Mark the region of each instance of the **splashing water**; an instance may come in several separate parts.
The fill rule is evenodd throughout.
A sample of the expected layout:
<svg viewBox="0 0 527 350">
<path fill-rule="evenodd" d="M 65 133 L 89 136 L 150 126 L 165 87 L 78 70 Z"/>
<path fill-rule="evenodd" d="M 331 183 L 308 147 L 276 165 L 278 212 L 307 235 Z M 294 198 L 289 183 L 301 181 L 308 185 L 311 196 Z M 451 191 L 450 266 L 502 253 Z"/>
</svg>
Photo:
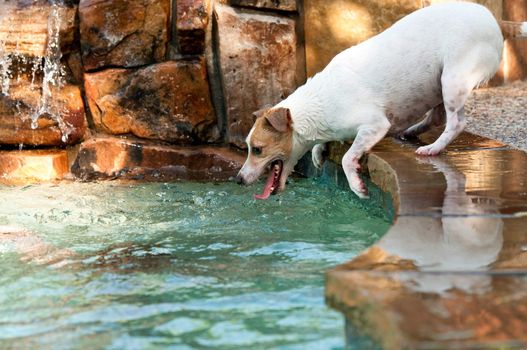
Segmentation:
<svg viewBox="0 0 527 350">
<path fill-rule="evenodd" d="M 65 126 L 60 114 L 60 110 L 57 111 L 52 103 L 52 87 L 61 88 L 64 84 L 64 70 L 61 63 L 62 54 L 60 47 L 60 26 L 61 22 L 60 15 L 60 8 L 58 2 L 53 2 L 48 19 L 48 40 L 44 60 L 41 98 L 39 107 L 32 116 L 32 128 L 36 130 L 38 119 L 42 114 L 49 114 L 58 123 L 61 130 L 65 130 Z"/>
<path fill-rule="evenodd" d="M 5 53 L 5 47 L 4 43 L 0 40 L 0 90 L 3 95 L 9 96 L 9 89 L 11 77 L 10 67 L 12 64 L 12 59 L 10 55 Z"/>
<path fill-rule="evenodd" d="M 50 11 L 48 16 L 47 31 L 47 42 L 44 56 L 28 57 L 18 51 L 19 40 L 13 53 L 6 49 L 5 43 L 0 40 L 0 92 L 5 96 L 10 96 L 10 87 L 14 76 L 13 65 L 14 62 L 22 63 L 16 68 L 20 70 L 17 75 L 17 82 L 20 82 L 21 73 L 25 73 L 30 74 L 31 79 L 30 88 L 34 88 L 38 74 L 42 71 L 41 92 L 41 97 L 37 104 L 30 113 L 31 123 L 31 127 L 35 130 L 38 126 L 38 119 L 44 115 L 47 115 L 56 121 L 62 133 L 62 140 L 66 143 L 70 130 L 70 126 L 65 123 L 61 116 L 64 111 L 58 102 L 53 100 L 53 90 L 63 88 L 65 81 L 65 70 L 61 62 L 62 54 L 60 44 L 61 10 L 63 2 L 59 0 L 55 1 L 51 1 Z M 9 6 L 5 5 L 7 2 L 0 1 L 1 12 L 0 17 L 0 22 L 12 13 Z M 26 71 L 26 65 L 30 65 L 30 72 Z"/>
<path fill-rule="evenodd" d="M 9 92 L 10 78 L 10 73 L 9 69 L 11 65 L 11 57 L 5 53 L 5 46 L 4 42 L 0 40 L 0 90 L 1 94 L 8 96 Z M 5 7 L 5 2 L 0 0 L 0 7 L 3 9 L 0 12 L 0 23 L 6 15 L 9 15 L 9 11 Z"/>
<path fill-rule="evenodd" d="M 381 210 L 355 199 L 350 192 L 326 187 L 318 181 L 303 179 L 294 181 L 285 193 L 265 202 L 257 202 L 249 195 L 253 190 L 230 184 L 199 184 L 195 183 L 123 185 L 107 183 L 69 184 L 0 188 L 0 261 L 3 271 L 0 276 L 0 348 L 60 348 L 113 349 L 341 349 L 344 343 L 342 316 L 324 306 L 324 271 L 351 258 L 377 240 L 390 227 Z M 2 227 L 19 227 L 28 232 L 15 242 L 5 239 L 9 234 L 2 235 Z"/>
</svg>

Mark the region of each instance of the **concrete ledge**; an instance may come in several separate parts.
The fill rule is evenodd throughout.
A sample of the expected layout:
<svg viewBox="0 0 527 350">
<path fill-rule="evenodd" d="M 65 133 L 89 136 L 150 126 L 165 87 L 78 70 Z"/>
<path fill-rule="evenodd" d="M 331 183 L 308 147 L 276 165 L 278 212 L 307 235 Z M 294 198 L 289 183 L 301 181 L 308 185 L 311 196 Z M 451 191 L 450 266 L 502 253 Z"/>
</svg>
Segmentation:
<svg viewBox="0 0 527 350">
<path fill-rule="evenodd" d="M 370 178 L 374 183 L 392 194 L 396 216 L 393 227 L 372 247 L 348 263 L 339 266 L 327 273 L 326 296 L 328 304 L 344 313 L 347 323 L 347 336 L 350 343 L 354 342 L 357 336 L 367 336 L 384 349 L 440 349 L 501 348 L 524 349 L 527 345 L 527 190 L 527 153 L 511 149 L 496 141 L 465 133 L 451 145 L 446 153 L 438 157 L 417 157 L 414 153 L 417 146 L 436 137 L 434 132 L 413 143 L 404 143 L 391 139 L 384 140 L 371 152 L 366 162 Z M 336 161 L 342 152 L 334 149 L 332 155 Z"/>
</svg>

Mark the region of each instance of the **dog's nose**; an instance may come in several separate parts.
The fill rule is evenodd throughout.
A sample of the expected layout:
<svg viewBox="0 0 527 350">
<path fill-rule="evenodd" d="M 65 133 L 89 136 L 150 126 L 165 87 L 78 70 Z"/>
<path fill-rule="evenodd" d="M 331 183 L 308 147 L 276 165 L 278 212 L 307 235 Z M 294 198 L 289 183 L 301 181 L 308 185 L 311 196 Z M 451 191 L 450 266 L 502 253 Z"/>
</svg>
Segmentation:
<svg viewBox="0 0 527 350">
<path fill-rule="evenodd" d="M 243 177 L 239 172 L 235 179 L 236 183 L 240 185 L 244 185 L 245 183 L 245 181 Z"/>
</svg>

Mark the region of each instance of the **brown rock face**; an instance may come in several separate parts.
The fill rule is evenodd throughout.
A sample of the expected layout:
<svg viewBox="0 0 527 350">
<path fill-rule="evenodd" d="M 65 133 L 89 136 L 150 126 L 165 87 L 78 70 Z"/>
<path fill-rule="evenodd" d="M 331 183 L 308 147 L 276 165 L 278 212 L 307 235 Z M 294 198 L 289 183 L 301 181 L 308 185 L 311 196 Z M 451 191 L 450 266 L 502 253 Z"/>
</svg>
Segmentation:
<svg viewBox="0 0 527 350">
<path fill-rule="evenodd" d="M 21 144 L 37 146 L 58 146 L 75 144 L 83 138 L 87 128 L 84 107 L 79 86 L 67 85 L 60 89 L 53 89 L 51 97 L 51 104 L 47 110 L 55 113 L 51 114 L 47 112 L 38 113 L 41 101 L 40 87 L 36 84 L 32 86 L 30 82 L 22 80 L 20 82 L 11 84 L 9 97 L 0 93 L 0 144 L 17 145 Z M 32 118 L 36 118 L 36 123 L 32 123 Z"/>
<path fill-rule="evenodd" d="M 113 178 L 153 181 L 188 180 L 227 180 L 231 177 L 236 175 L 244 160 L 244 155 L 227 148 L 199 147 L 184 147 L 161 145 L 146 141 L 136 141 L 112 137 L 99 137 L 83 143 L 72 168 L 72 173 L 79 178 L 87 180 Z"/>
<path fill-rule="evenodd" d="M 295 78 L 296 66 L 296 48 L 297 40 L 294 20 L 284 17 L 239 12 L 228 6 L 219 5 L 215 6 L 215 16 L 218 26 L 218 48 L 227 114 L 227 138 L 229 142 L 239 147 L 245 147 L 245 139 L 254 121 L 252 113 L 267 104 L 275 104 L 293 92 L 296 86 Z"/>
<path fill-rule="evenodd" d="M 211 6 L 210 0 L 180 0 L 176 1 L 176 7 L 176 34 L 179 51 L 183 54 L 203 54 L 205 47 L 205 39 L 206 29 L 209 22 L 210 4 Z"/>
<path fill-rule="evenodd" d="M 272 9 L 284 11 L 296 11 L 297 7 L 296 0 L 221 0 L 221 3 L 237 6 L 249 7 L 260 8 Z"/>
<path fill-rule="evenodd" d="M 15 184 L 21 183 L 50 181 L 63 179 L 68 173 L 68 159 L 67 152 L 62 150 L 36 150 L 34 151 L 4 151 L 0 152 L 0 182 L 4 183 Z"/>
<path fill-rule="evenodd" d="M 87 98 L 95 126 L 98 130 L 112 134 L 125 134 L 130 133 L 142 138 L 155 139 L 171 142 L 184 143 L 191 143 L 201 141 L 207 141 L 210 137 L 211 128 L 216 120 L 212 107 L 205 66 L 203 61 L 171 61 L 154 65 L 141 69 L 111 69 L 96 73 L 85 74 L 85 88 Z"/>
<path fill-rule="evenodd" d="M 23 1 L 4 2 L 0 3 L 0 56 L 4 53 L 13 53 L 41 57 L 45 56 L 49 32 L 48 26 L 58 26 L 59 40 L 62 52 L 67 52 L 74 44 L 77 23 L 75 19 L 76 11 L 76 7 L 72 7 L 63 5 L 52 5 L 47 1 L 40 0 L 31 2 Z"/>
<path fill-rule="evenodd" d="M 165 57 L 168 35 L 168 28 L 170 9 L 169 0 L 118 0 L 114 1 L 104 0 L 80 0 L 79 11 L 82 57 L 86 71 L 108 66 L 119 67 L 133 67 L 162 61 Z"/>
</svg>

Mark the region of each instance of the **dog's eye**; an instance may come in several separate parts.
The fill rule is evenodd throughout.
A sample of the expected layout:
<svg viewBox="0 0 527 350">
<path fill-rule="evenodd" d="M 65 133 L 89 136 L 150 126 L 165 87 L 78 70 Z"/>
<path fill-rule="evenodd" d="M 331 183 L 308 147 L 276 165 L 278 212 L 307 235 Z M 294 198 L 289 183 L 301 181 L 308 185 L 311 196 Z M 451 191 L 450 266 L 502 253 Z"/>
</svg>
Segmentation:
<svg viewBox="0 0 527 350">
<path fill-rule="evenodd" d="M 254 155 L 261 155 L 262 151 L 262 148 L 260 147 L 252 147 L 252 149 L 251 150 Z"/>
</svg>

